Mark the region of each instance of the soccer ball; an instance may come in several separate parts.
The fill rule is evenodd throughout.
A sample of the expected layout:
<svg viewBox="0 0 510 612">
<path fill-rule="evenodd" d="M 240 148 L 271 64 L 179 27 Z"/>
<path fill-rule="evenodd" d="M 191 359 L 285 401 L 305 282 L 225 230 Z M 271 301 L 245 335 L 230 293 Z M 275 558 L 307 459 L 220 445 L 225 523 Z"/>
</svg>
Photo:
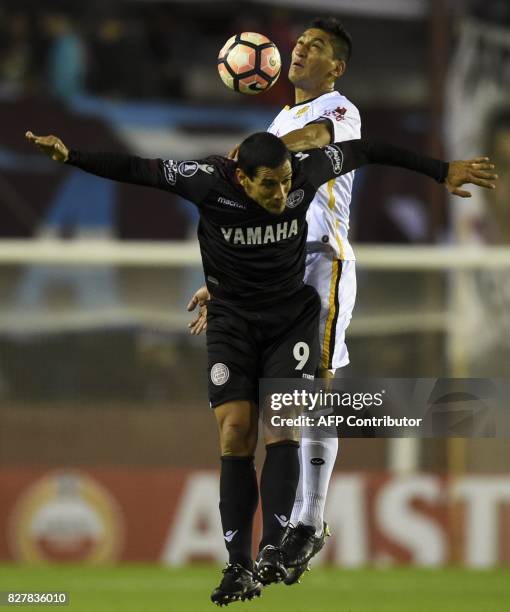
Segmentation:
<svg viewBox="0 0 510 612">
<path fill-rule="evenodd" d="M 244 32 L 230 37 L 221 50 L 218 57 L 218 70 L 221 78 L 225 85 L 231 89 L 246 94 L 257 94 L 268 90 L 277 80 L 281 71 L 281 60 L 279 52 L 275 44 L 264 35 L 252 32 Z"/>
</svg>

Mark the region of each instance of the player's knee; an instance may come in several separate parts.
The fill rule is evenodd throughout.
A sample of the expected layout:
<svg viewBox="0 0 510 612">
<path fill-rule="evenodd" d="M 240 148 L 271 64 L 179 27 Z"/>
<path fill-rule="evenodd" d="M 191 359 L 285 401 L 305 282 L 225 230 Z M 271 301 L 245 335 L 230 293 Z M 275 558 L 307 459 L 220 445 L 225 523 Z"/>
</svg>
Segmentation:
<svg viewBox="0 0 510 612">
<path fill-rule="evenodd" d="M 223 422 L 220 431 L 220 442 L 222 455 L 234 455 L 239 456 L 250 455 L 254 453 L 256 444 L 256 433 L 248 423 L 238 422 L 231 420 Z"/>
<path fill-rule="evenodd" d="M 220 441 L 222 455 L 236 455 L 240 456 L 251 455 L 255 452 L 258 430 L 258 413 L 256 407 L 249 403 L 250 402 L 229 402 L 215 408 L 215 414 L 218 425 Z"/>
</svg>

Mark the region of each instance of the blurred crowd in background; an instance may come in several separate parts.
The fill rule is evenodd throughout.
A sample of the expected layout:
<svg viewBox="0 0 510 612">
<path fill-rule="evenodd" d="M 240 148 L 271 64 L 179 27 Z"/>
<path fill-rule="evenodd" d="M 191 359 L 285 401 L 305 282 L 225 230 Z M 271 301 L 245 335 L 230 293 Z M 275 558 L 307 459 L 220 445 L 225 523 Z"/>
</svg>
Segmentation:
<svg viewBox="0 0 510 612">
<path fill-rule="evenodd" d="M 210 90 L 211 76 L 205 71 L 215 64 L 219 42 L 240 31 L 260 31 L 269 33 L 284 57 L 288 58 L 297 34 L 316 13 L 328 13 L 327 9 L 314 8 L 312 1 L 307 8 L 282 6 L 278 3 L 238 2 L 121 1 L 76 3 L 55 0 L 42 6 L 35 0 L 4 0 L 0 9 L 0 93 L 33 94 L 42 93 L 63 98 L 86 93 L 117 98 L 187 100 L 211 100 L 211 94 L 228 99 L 228 92 L 220 88 Z M 388 76 L 406 62 L 405 55 L 415 58 L 422 47 L 427 16 L 420 22 L 418 38 L 412 22 L 386 15 L 381 2 L 381 14 L 361 19 L 350 11 L 346 16 L 346 25 L 353 32 L 355 56 L 366 56 L 360 65 L 374 61 L 372 55 L 378 51 L 370 39 L 377 43 L 391 30 L 392 46 L 384 48 L 387 61 L 381 78 Z M 451 21 L 453 43 L 456 21 L 467 15 L 501 26 L 510 25 L 510 4 L 505 0 L 443 0 L 445 20 Z M 275 90 L 257 100 L 259 104 L 285 104 L 289 99 L 291 90 L 282 78 Z M 414 64 L 414 71 L 419 73 L 423 66 Z M 351 97 L 360 96 L 358 89 Z M 392 98 L 395 92 L 385 91 Z"/>
<path fill-rule="evenodd" d="M 283 53 L 290 52 L 296 33 L 289 11 L 269 8 L 247 16 L 215 3 L 205 4 L 197 11 L 196 3 L 144 2 L 125 2 L 119 11 L 119 3 L 51 3 L 42 10 L 38 2 L 17 2 L 10 5 L 7 1 L 0 10 L 0 75 L 1 89 L 4 93 L 31 94 L 42 93 L 62 98 L 88 93 L 117 98 L 182 100 L 207 99 L 210 92 L 197 86 L 203 65 L 214 65 L 218 50 L 218 42 L 239 31 L 268 31 Z M 284 102 L 287 93 L 281 91 L 276 95 L 264 96 L 259 102 L 277 104 Z"/>
</svg>

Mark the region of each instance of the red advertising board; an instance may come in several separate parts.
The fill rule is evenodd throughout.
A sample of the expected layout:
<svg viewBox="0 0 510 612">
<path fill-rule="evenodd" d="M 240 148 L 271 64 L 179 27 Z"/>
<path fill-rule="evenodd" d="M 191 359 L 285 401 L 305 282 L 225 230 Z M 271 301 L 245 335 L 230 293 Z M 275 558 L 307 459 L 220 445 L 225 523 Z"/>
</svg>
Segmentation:
<svg viewBox="0 0 510 612">
<path fill-rule="evenodd" d="M 115 561 L 151 561 L 174 565 L 200 560 L 224 561 L 225 551 L 218 510 L 218 472 L 163 468 L 117 468 L 83 469 L 72 467 L 45 470 L 20 467 L 0 469 L 0 560 L 104 563 Z M 454 563 L 477 567 L 485 567 L 510 562 L 510 476 L 466 476 L 453 481 L 433 474 L 420 473 L 399 477 L 385 474 L 343 473 L 334 476 L 330 485 L 326 515 L 333 534 L 318 561 L 353 567 L 371 564 L 409 563 L 432 566 Z M 260 518 L 258 514 L 255 540 L 260 532 Z"/>
</svg>

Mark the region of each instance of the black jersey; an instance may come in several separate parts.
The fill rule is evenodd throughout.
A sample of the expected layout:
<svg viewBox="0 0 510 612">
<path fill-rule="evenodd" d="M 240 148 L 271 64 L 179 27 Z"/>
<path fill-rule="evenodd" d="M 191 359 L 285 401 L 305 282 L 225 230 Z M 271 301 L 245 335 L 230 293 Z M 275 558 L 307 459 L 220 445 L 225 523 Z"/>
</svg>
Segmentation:
<svg viewBox="0 0 510 612">
<path fill-rule="evenodd" d="M 320 185 L 365 164 L 374 163 L 403 166 L 426 174 L 442 182 L 448 171 L 448 165 L 386 144 L 360 140 L 333 144 L 292 155 L 292 183 L 284 212 L 278 215 L 271 214 L 249 197 L 235 177 L 236 163 L 223 157 L 214 156 L 199 160 L 182 161 L 140 158 L 122 154 L 71 152 L 67 163 L 101 176 L 121 181 L 151 186 L 176 193 L 198 206 L 200 213 L 198 236 L 207 286 L 212 295 L 248 307 L 256 307 L 287 298 L 303 285 L 307 234 L 306 213 Z"/>
</svg>

